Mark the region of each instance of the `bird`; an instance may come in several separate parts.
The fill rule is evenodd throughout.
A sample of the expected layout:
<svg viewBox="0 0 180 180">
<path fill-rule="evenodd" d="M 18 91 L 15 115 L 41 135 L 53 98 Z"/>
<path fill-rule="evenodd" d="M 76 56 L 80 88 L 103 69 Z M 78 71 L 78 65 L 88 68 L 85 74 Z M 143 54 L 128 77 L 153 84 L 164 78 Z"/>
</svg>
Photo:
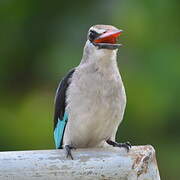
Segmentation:
<svg viewBox="0 0 180 180">
<path fill-rule="evenodd" d="M 122 121 L 126 105 L 126 93 L 117 63 L 117 53 L 120 46 L 122 45 L 117 43 L 118 37 L 122 34 L 122 30 L 110 25 L 94 25 L 88 30 L 87 39 L 84 48 L 82 58 L 78 66 L 70 70 L 64 78 L 60 82 L 56 92 L 55 99 L 54 124 L 54 138 L 56 149 L 65 149 L 66 156 L 73 159 L 72 152 L 73 149 L 79 148 L 108 147 L 106 146 L 122 147 L 129 151 L 132 146 L 129 142 L 121 143 L 115 142 L 116 133 L 120 124 Z"/>
</svg>

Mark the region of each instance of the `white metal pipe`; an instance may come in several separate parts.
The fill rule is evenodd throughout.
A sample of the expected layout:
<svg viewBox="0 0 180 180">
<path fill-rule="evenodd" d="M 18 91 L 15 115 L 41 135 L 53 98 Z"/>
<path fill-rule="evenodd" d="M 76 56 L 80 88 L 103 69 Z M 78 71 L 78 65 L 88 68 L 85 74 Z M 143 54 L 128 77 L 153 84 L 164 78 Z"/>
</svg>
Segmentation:
<svg viewBox="0 0 180 180">
<path fill-rule="evenodd" d="M 117 149 L 118 148 L 108 149 L 78 149 L 73 152 L 74 160 L 66 159 L 65 154 L 63 150 L 46 150 L 24 151 L 18 151 L 0 152 L 0 180 L 65 180 L 69 180 L 73 179 L 78 180 L 95 180 L 99 179 L 104 180 L 111 180 L 115 179 L 122 180 L 160 180 L 158 168 L 156 161 L 155 152 L 154 148 L 149 145 L 144 146 L 133 146 L 128 154 L 123 148 Z"/>
</svg>

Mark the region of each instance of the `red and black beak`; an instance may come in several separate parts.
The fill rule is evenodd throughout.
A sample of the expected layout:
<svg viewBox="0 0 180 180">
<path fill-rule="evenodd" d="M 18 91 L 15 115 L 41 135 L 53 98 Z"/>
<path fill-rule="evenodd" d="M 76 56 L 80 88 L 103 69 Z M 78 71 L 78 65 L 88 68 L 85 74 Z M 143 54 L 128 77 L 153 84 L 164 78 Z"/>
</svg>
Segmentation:
<svg viewBox="0 0 180 180">
<path fill-rule="evenodd" d="M 108 43 L 115 44 L 117 40 L 117 36 L 118 38 L 122 32 L 122 30 L 110 30 L 106 31 L 106 32 L 102 34 L 93 41 L 96 43 Z"/>
<path fill-rule="evenodd" d="M 98 46 L 101 50 L 101 48 L 108 49 L 116 49 L 121 46 L 121 44 L 117 44 L 117 38 L 121 35 L 122 31 L 123 30 L 108 30 L 93 40 L 93 44 L 96 46 Z"/>
</svg>

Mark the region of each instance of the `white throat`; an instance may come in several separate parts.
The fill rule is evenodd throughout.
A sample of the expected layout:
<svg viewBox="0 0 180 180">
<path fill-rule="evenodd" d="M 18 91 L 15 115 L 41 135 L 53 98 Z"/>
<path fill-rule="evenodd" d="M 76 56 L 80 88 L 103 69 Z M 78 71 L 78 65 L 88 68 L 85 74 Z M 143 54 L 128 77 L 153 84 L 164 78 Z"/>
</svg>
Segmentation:
<svg viewBox="0 0 180 180">
<path fill-rule="evenodd" d="M 85 45 L 82 59 L 80 64 L 89 63 L 97 64 L 97 66 L 102 66 L 100 67 L 108 66 L 113 64 L 116 65 L 117 51 L 117 49 L 113 50 L 105 49 L 98 49 L 98 47 L 94 46 L 88 39 Z"/>
</svg>

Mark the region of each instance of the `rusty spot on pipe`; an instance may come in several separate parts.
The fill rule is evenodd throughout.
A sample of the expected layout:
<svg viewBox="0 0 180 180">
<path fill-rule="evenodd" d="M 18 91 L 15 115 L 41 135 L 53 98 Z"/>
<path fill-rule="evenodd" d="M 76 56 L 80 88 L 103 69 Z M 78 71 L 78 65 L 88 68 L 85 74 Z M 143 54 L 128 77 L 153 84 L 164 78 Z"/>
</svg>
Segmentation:
<svg viewBox="0 0 180 180">
<path fill-rule="evenodd" d="M 141 160 L 143 156 L 142 154 L 138 154 L 140 155 L 136 155 L 138 156 L 136 157 L 134 162 L 132 166 L 132 169 L 135 169 L 141 161 Z"/>
</svg>

